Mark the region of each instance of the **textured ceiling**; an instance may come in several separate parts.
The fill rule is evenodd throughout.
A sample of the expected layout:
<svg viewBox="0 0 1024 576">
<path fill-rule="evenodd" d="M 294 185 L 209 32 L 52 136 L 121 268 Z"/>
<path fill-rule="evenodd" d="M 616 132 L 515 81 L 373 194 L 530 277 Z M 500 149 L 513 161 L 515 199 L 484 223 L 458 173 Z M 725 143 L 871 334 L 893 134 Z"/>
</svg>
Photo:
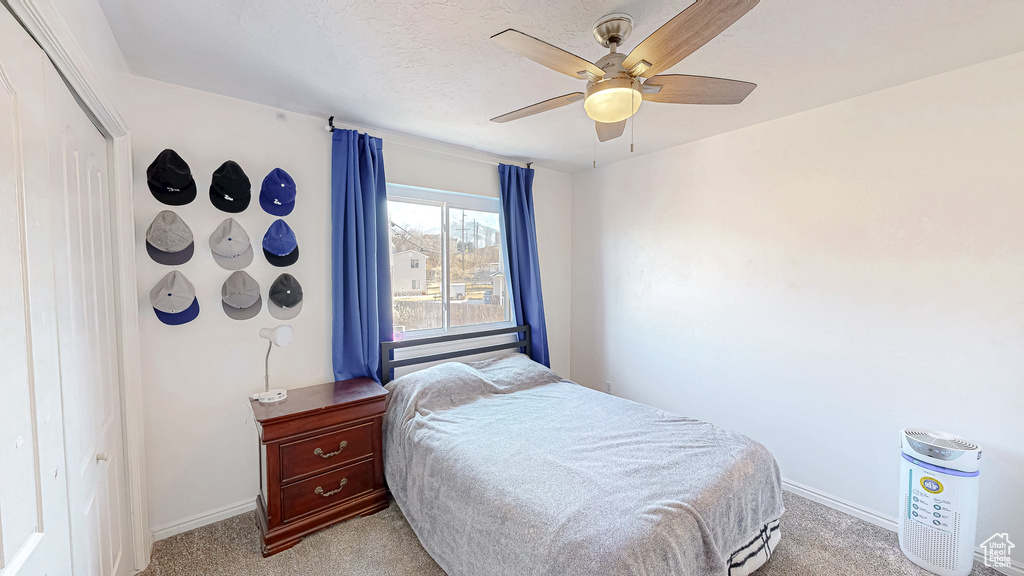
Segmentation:
<svg viewBox="0 0 1024 576">
<path fill-rule="evenodd" d="M 166 2 L 99 0 L 133 74 L 299 112 L 336 117 L 348 123 L 409 134 L 501 155 L 535 160 L 540 165 L 572 172 L 630 156 L 630 127 L 622 138 L 599 144 L 581 103 L 506 124 L 489 123 L 489 118 L 547 98 L 584 89 L 584 82 L 556 73 L 493 44 L 489 36 L 512 27 L 594 61 L 607 53 L 591 36 L 592 22 L 608 12 L 627 12 L 635 18 L 635 31 L 622 50 L 627 51 L 691 2 L 687 0 L 361 0 L 178 0 Z M 716 76 L 754 82 L 759 86 L 742 104 L 734 106 L 697 106 L 644 103 L 634 121 L 635 154 L 651 152 L 1024 50 L 1024 0 L 763 0 L 748 15 L 668 72 Z"/>
</svg>

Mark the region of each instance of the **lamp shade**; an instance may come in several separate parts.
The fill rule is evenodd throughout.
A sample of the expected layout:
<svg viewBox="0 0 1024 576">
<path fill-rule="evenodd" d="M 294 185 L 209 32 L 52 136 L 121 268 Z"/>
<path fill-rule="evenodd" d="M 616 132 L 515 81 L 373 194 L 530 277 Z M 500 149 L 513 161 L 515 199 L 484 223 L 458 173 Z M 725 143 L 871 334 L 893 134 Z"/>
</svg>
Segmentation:
<svg viewBox="0 0 1024 576">
<path fill-rule="evenodd" d="M 294 329 L 289 325 L 281 325 L 274 328 L 264 328 L 260 330 L 259 335 L 262 338 L 267 339 L 274 345 L 281 347 L 288 345 L 292 341 L 294 334 Z"/>
<path fill-rule="evenodd" d="M 607 123 L 614 123 L 622 121 L 634 115 L 642 102 L 642 95 L 639 89 L 639 82 L 631 78 L 614 77 L 595 82 L 588 87 L 584 107 L 586 112 L 590 118 L 598 122 Z"/>
</svg>

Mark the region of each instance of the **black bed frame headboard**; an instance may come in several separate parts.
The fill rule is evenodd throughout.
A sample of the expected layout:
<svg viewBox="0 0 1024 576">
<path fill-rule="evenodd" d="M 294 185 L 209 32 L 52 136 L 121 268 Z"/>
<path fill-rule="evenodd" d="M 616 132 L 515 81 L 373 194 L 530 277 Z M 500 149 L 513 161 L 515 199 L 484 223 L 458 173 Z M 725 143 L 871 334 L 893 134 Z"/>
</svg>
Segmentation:
<svg viewBox="0 0 1024 576">
<path fill-rule="evenodd" d="M 459 334 L 452 334 L 440 336 L 393 342 L 381 342 L 382 385 L 386 385 L 392 378 L 392 372 L 396 368 L 446 360 L 472 355 L 492 352 L 509 349 L 522 349 L 527 356 L 531 355 L 532 349 L 530 340 L 531 330 L 530 325 L 525 325 Z M 395 360 L 391 358 L 391 352 L 396 349 L 408 348 L 463 340 L 467 340 L 514 333 L 524 333 L 524 339 L 505 343 L 432 354 L 428 354 Z"/>
</svg>

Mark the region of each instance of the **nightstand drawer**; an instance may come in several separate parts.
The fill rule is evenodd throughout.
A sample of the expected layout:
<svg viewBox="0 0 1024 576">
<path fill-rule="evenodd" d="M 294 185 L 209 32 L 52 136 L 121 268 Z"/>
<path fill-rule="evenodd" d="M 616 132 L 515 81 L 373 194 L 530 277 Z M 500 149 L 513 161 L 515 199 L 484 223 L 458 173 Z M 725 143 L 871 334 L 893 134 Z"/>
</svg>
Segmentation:
<svg viewBox="0 0 1024 576">
<path fill-rule="evenodd" d="M 372 423 L 366 423 L 361 425 L 334 432 L 298 442 L 281 446 L 281 467 L 282 483 L 286 483 L 295 478 L 331 468 L 366 456 L 373 453 L 372 432 Z"/>
<path fill-rule="evenodd" d="M 374 489 L 374 459 L 368 460 L 344 467 L 282 488 L 282 520 L 286 522 L 307 513 L 336 504 Z"/>
</svg>

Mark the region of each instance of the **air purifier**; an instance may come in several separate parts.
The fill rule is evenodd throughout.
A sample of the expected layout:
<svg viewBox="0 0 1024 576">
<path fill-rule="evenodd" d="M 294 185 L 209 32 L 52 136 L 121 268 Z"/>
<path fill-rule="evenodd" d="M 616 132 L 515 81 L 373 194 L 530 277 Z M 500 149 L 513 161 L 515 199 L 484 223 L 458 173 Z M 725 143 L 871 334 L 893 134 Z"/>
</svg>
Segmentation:
<svg viewBox="0 0 1024 576">
<path fill-rule="evenodd" d="M 917 565 L 940 576 L 968 576 L 973 566 L 979 491 L 979 462 L 982 451 L 977 444 L 946 433 L 909 428 L 901 431 L 901 445 L 899 543 L 904 554 Z"/>
</svg>

